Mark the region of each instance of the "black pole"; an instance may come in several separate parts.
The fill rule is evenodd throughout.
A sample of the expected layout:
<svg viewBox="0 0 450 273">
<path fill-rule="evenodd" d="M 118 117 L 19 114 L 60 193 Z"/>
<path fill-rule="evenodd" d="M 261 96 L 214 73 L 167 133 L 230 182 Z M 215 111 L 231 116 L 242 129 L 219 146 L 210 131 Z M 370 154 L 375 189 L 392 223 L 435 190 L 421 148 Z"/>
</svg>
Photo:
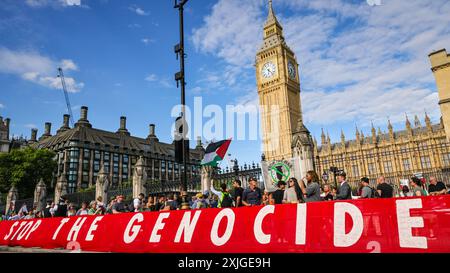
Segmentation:
<svg viewBox="0 0 450 273">
<path fill-rule="evenodd" d="M 186 144 L 188 144 L 186 133 L 187 131 L 187 125 L 185 117 L 185 103 L 186 105 L 185 96 L 185 60 L 184 37 L 184 6 L 189 0 L 179 0 L 181 1 L 175 0 L 175 4 L 174 8 L 178 8 L 179 12 L 179 22 L 180 40 L 180 44 L 176 48 L 175 53 L 179 54 L 180 60 L 180 72 L 176 76 L 177 83 L 179 80 L 181 84 L 181 98 L 182 114 L 181 112 L 183 130 L 181 135 L 182 141 L 182 156 L 183 172 L 181 180 L 181 188 L 182 204 L 182 208 L 188 208 L 187 197 L 187 165 L 186 156 L 188 151 L 186 151 Z"/>
</svg>

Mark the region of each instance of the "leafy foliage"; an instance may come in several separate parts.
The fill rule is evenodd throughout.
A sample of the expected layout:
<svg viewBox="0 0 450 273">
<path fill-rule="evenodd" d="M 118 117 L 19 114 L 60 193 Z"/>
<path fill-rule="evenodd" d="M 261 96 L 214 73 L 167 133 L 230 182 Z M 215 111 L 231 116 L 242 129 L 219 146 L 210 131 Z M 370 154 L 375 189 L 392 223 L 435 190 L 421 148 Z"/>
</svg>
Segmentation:
<svg viewBox="0 0 450 273">
<path fill-rule="evenodd" d="M 34 149 L 29 147 L 24 149 L 16 149 L 11 151 L 10 153 L 0 154 L 0 192 L 8 192 L 12 185 L 16 186 L 20 199 L 33 197 L 35 186 L 42 177 L 48 188 L 52 179 L 53 173 L 57 169 L 57 164 L 54 159 L 56 153 L 45 149 Z"/>
</svg>

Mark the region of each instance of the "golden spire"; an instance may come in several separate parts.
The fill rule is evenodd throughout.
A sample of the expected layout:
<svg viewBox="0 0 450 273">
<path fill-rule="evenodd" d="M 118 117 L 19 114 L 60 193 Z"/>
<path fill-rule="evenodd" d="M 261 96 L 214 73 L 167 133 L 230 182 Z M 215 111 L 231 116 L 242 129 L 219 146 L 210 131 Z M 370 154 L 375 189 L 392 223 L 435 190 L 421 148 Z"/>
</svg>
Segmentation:
<svg viewBox="0 0 450 273">
<path fill-rule="evenodd" d="M 276 17 L 273 8 L 272 0 L 269 0 L 269 10 L 268 17 L 266 21 L 265 26 L 270 26 L 268 25 L 276 24 L 280 26 L 281 26 Z"/>
</svg>

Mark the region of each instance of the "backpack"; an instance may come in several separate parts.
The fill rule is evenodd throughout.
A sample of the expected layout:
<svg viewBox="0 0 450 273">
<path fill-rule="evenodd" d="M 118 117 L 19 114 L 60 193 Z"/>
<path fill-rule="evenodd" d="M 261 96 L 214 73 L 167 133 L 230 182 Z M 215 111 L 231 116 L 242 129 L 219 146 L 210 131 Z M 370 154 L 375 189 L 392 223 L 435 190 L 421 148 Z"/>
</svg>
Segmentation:
<svg viewBox="0 0 450 273">
<path fill-rule="evenodd" d="M 219 204 L 219 207 L 224 208 L 232 207 L 233 203 L 233 200 L 231 196 L 228 192 L 222 192 L 223 196 L 222 199 Z"/>
<path fill-rule="evenodd" d="M 378 192 L 375 188 L 371 187 L 370 188 L 372 192 L 372 194 L 371 198 L 380 198 L 380 196 Z"/>
</svg>

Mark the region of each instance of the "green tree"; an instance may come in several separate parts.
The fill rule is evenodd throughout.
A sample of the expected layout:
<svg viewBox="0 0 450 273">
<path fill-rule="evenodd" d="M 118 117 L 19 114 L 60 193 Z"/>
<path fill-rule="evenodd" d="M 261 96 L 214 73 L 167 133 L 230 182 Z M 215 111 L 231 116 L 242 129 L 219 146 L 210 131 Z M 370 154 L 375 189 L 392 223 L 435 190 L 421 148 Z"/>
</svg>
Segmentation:
<svg viewBox="0 0 450 273">
<path fill-rule="evenodd" d="M 35 186 L 42 177 L 48 188 L 52 179 L 53 173 L 56 170 L 57 164 L 54 159 L 56 153 L 45 149 L 34 149 L 29 147 L 24 149 L 16 149 L 11 151 L 10 153 L 0 154 L 0 192 L 8 192 L 12 185 L 15 185 L 18 190 L 19 196 L 20 199 L 33 197 Z"/>
</svg>

